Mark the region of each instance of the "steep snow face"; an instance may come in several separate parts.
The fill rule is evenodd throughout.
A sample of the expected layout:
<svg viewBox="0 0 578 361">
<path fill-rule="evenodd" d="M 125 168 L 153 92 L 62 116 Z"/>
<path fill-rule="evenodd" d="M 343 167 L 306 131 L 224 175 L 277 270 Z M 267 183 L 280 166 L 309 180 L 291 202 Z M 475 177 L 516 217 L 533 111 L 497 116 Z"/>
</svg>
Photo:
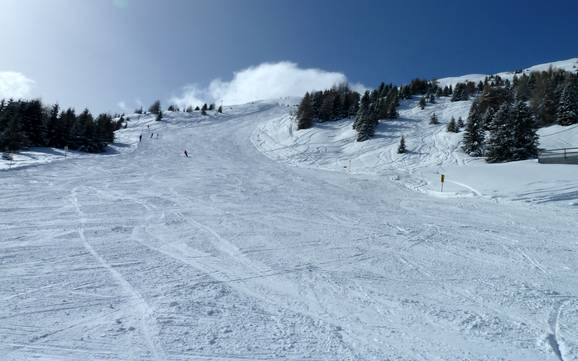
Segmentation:
<svg viewBox="0 0 578 361">
<path fill-rule="evenodd" d="M 567 60 L 552 62 L 533 66 L 522 70 L 522 73 L 518 74 L 518 76 L 523 73 L 528 74 L 533 71 L 546 71 L 551 67 L 554 69 L 559 69 L 575 73 L 578 72 L 578 58 L 573 58 Z M 484 80 L 484 79 L 491 74 L 471 74 L 463 76 L 442 78 L 437 80 L 439 85 L 443 87 L 446 86 L 454 86 L 458 83 L 464 83 L 470 81 L 477 83 Z M 515 74 L 514 72 L 502 72 L 495 74 L 502 78 L 512 80 Z"/>
<path fill-rule="evenodd" d="M 567 361 L 578 359 L 578 301 L 576 213 L 515 203 L 493 202 L 478 197 L 442 199 L 409 190 L 381 175 L 357 174 L 378 164 L 389 164 L 378 169 L 392 177 L 405 175 L 392 170 L 404 165 L 409 177 L 422 169 L 421 163 L 457 165 L 468 163 L 466 157 L 444 151 L 457 146 L 458 138 L 415 118 L 421 114 L 410 102 L 402 108 L 403 121 L 383 124 L 377 139 L 386 149 L 351 142 L 352 131 L 346 123 L 325 123 L 317 131 L 295 132 L 290 128 L 289 108 L 268 102 L 226 109 L 222 117 L 166 113 L 166 121 L 135 126 L 127 143 L 135 143 L 133 150 L 113 157 L 97 156 L 2 172 L 0 178 L 0 357 L 3 361 L 46 360 L 305 360 L 481 360 Z M 467 103 L 439 104 L 423 112 L 423 117 L 437 109 L 441 120 L 464 113 Z M 347 163 L 346 152 L 354 156 L 352 174 L 291 166 L 296 163 L 336 170 Z M 402 157 L 392 152 L 401 134 L 406 134 L 412 153 Z M 266 136 L 277 137 L 285 141 L 273 149 Z M 286 161 L 281 163 L 263 156 L 251 143 L 251 138 L 269 157 Z M 134 140 L 142 131 L 143 141 Z"/>
</svg>

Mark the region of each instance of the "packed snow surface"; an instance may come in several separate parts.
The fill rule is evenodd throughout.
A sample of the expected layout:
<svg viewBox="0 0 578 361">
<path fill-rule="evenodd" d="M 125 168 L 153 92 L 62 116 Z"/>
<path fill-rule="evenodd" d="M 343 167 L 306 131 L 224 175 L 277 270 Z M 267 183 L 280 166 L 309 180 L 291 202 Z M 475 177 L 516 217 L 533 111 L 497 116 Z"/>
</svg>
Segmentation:
<svg viewBox="0 0 578 361">
<path fill-rule="evenodd" d="M 322 123 L 316 130 L 297 132 L 291 126 L 289 105 L 265 102 L 225 109 L 224 116 L 168 113 L 163 123 L 146 116 L 118 133 L 128 150 L 112 156 L 92 156 L 0 172 L 0 360 L 55 360 L 481 360 L 578 361 L 578 244 L 575 207 L 550 207 L 476 196 L 458 197 L 416 191 L 435 164 L 469 170 L 469 159 L 457 150 L 460 135 L 444 133 L 439 126 L 417 126 L 427 115 L 408 103 L 401 111 L 403 120 L 382 124 L 376 141 L 353 143 L 350 122 Z M 438 106 L 441 120 L 466 112 L 467 101 Z M 393 150 L 400 134 L 408 134 L 409 156 L 399 156 Z"/>
</svg>

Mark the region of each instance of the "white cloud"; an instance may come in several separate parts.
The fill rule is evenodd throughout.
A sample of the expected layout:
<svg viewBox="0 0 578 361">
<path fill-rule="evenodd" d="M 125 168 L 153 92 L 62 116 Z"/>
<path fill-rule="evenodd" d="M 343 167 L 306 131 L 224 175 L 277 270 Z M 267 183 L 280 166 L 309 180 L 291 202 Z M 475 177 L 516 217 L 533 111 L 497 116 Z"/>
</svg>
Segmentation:
<svg viewBox="0 0 578 361">
<path fill-rule="evenodd" d="M 181 96 L 171 98 L 170 103 L 177 105 L 180 107 L 185 107 L 191 105 L 195 106 L 200 105 L 207 102 L 211 102 L 215 100 L 210 96 L 208 89 L 204 89 L 196 84 L 191 84 L 183 87 Z"/>
<path fill-rule="evenodd" d="M 14 99 L 23 98 L 29 96 L 33 86 L 34 86 L 35 82 L 24 75 L 17 72 L 13 72 L 8 71 L 4 72 L 0 72 L 0 99 L 5 98 L 16 98 Z"/>
<path fill-rule="evenodd" d="M 123 112 L 127 112 L 129 110 L 128 106 L 127 106 L 125 101 L 119 101 L 117 104 L 117 105 Z"/>
<path fill-rule="evenodd" d="M 144 106 L 143 102 L 138 98 L 137 97 L 134 101 L 134 107 L 128 103 L 126 101 L 122 100 L 117 103 L 117 107 L 121 109 L 122 112 L 127 113 L 131 113 L 136 109 L 143 108 Z"/>
<path fill-rule="evenodd" d="M 329 88 L 335 85 L 347 82 L 347 78 L 344 74 L 337 72 L 330 72 L 319 69 L 301 69 L 294 63 L 285 61 L 276 63 L 265 63 L 245 69 L 235 73 L 231 81 L 213 80 L 208 87 L 202 87 L 197 84 L 188 85 L 183 88 L 181 95 L 171 98 L 171 102 L 181 106 L 201 104 L 205 102 L 215 102 L 229 105 L 240 104 L 263 99 L 270 99 L 291 96 L 302 96 L 308 91 L 321 90 Z M 361 84 L 356 84 L 356 88 L 364 88 Z"/>
</svg>

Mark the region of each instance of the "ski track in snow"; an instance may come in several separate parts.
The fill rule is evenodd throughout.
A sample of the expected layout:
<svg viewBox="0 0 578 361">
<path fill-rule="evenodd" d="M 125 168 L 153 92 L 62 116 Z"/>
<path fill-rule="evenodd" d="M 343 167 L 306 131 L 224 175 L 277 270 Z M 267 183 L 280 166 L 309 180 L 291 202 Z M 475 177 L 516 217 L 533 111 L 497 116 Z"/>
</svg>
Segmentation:
<svg viewBox="0 0 578 361">
<path fill-rule="evenodd" d="M 272 141 L 262 129 L 290 121 L 287 105 L 259 102 L 225 109 L 225 115 L 206 117 L 166 112 L 167 121 L 152 124 L 160 139 L 149 139 L 147 129 L 129 129 L 134 137 L 144 131 L 143 141 L 135 150 L 112 157 L 90 157 L 0 173 L 0 220 L 0 353 L 7 360 L 276 360 L 485 360 L 576 361 L 578 307 L 576 212 L 491 201 L 481 197 L 442 198 L 408 190 L 428 186 L 413 162 L 387 149 L 378 149 L 374 158 L 356 160 L 349 171 L 343 158 L 324 163 L 335 149 L 346 152 L 349 140 L 336 133 L 333 146 L 309 132 L 295 144 L 279 144 L 264 150 Z M 426 128 L 417 156 L 423 161 L 446 164 L 465 164 L 461 156 L 441 154 L 456 141 L 432 126 Z M 370 167 L 387 161 L 407 168 L 403 172 L 385 168 L 381 174 L 366 173 L 360 164 Z M 451 181 L 475 194 L 482 192 L 459 181 Z M 412 184 L 408 187 L 390 179 L 397 177 Z M 278 128 L 290 137 L 292 128 Z M 192 158 L 180 156 L 186 148 Z"/>
<path fill-rule="evenodd" d="M 156 321 L 150 308 L 142 297 L 123 276 L 112 267 L 90 244 L 86 238 L 85 233 L 85 225 L 87 221 L 85 214 L 82 211 L 79 204 L 77 194 L 77 188 L 74 188 L 71 193 L 71 197 L 75 208 L 80 218 L 80 227 L 78 232 L 84 246 L 89 253 L 97 260 L 99 264 L 111 274 L 115 280 L 129 296 L 132 302 L 131 306 L 138 312 L 137 318 L 139 319 L 145 340 L 152 354 L 154 360 L 158 361 L 168 359 L 156 340 L 156 331 L 152 331 L 153 325 Z"/>
</svg>

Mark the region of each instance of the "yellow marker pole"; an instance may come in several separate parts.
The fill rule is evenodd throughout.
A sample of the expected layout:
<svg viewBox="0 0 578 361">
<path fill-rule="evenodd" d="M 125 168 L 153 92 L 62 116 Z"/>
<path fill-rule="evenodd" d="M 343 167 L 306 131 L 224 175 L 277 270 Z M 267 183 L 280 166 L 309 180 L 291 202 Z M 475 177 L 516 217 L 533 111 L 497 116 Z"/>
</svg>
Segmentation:
<svg viewBox="0 0 578 361">
<path fill-rule="evenodd" d="M 445 175 L 443 174 L 442 173 L 440 178 L 441 182 L 441 192 L 443 192 L 444 185 L 445 179 Z"/>
</svg>

